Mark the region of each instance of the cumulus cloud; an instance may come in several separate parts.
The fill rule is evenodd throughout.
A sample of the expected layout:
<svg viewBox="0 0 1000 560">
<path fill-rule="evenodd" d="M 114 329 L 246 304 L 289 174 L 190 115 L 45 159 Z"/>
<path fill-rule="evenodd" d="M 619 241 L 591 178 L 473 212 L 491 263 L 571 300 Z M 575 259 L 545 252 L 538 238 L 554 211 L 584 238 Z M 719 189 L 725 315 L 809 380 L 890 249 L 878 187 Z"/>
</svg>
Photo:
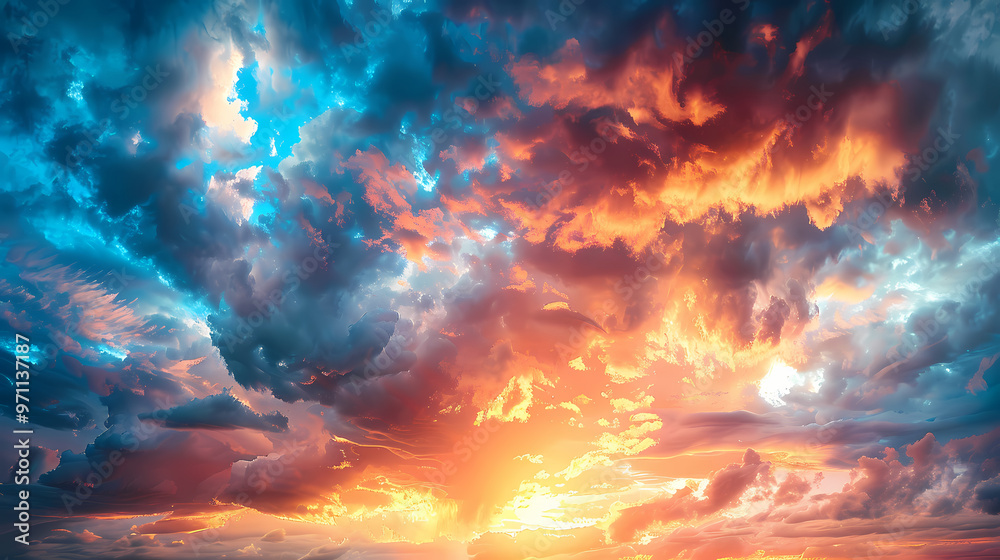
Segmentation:
<svg viewBox="0 0 1000 560">
<path fill-rule="evenodd" d="M 629 541 L 634 539 L 635 534 L 655 523 L 665 523 L 713 514 L 732 505 L 749 489 L 755 487 L 766 488 L 774 482 L 771 463 L 762 461 L 759 453 L 748 448 L 740 464 L 731 464 L 711 475 L 701 498 L 695 497 L 694 492 L 690 487 L 684 487 L 666 499 L 662 499 L 625 509 L 612 524 L 609 530 L 613 538 L 619 541 Z"/>
<path fill-rule="evenodd" d="M 272 432 L 282 432 L 288 430 L 288 418 L 278 412 L 267 414 L 261 414 L 254 411 L 230 393 L 224 393 L 197 400 L 160 412 L 138 414 L 139 420 L 153 420 L 169 428 L 178 429 L 227 429 L 244 428 Z"/>
</svg>

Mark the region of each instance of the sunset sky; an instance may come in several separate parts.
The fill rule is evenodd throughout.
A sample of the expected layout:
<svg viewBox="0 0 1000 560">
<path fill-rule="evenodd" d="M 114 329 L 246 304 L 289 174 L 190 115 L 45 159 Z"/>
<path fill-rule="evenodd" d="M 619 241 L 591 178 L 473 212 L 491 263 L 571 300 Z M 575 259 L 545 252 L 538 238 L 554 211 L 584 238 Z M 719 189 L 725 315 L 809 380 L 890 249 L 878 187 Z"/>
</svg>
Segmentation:
<svg viewBox="0 0 1000 560">
<path fill-rule="evenodd" d="M 111 558 L 450 560 L 981 559 L 1000 558 L 1000 335 L 1000 57 L 999 0 L 802 1 L 502 0 L 425 1 L 323 0 L 11 0 L 1 2 L 0 179 L 0 361 L 7 388 L 0 399 L 2 463 L 0 555 L 53 560 Z M 30 422 L 15 421 L 16 334 L 31 338 Z M 32 428 L 30 485 L 15 484 L 16 429 Z M 31 545 L 16 544 L 12 510 L 22 489 L 30 490 Z"/>
</svg>

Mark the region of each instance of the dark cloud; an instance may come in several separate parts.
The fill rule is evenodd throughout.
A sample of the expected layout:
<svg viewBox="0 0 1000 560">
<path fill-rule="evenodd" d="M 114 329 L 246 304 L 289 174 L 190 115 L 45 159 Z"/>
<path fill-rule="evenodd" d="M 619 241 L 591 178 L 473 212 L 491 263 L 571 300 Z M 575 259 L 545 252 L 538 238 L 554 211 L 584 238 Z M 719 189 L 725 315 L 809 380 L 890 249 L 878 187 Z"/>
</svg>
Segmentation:
<svg viewBox="0 0 1000 560">
<path fill-rule="evenodd" d="M 246 428 L 270 432 L 282 432 L 288 430 L 288 418 L 278 412 L 262 414 L 256 412 L 228 392 L 200 399 L 164 411 L 142 413 L 137 416 L 141 420 L 152 420 L 168 428 L 179 429 L 225 429 Z"/>
</svg>

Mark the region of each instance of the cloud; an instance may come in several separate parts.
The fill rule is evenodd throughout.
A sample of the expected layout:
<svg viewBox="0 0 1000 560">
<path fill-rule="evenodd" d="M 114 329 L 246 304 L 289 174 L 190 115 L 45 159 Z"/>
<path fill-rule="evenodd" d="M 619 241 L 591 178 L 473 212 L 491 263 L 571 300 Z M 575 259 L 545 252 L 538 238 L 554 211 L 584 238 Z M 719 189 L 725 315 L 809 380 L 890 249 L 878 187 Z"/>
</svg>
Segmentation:
<svg viewBox="0 0 1000 560">
<path fill-rule="evenodd" d="M 19 363 L 30 363 L 31 507 L 38 555 L 58 559 L 92 555 L 344 557 L 561 556 L 567 558 L 853 557 L 918 553 L 927 558 L 996 557 L 1000 384 L 994 382 L 1000 315 L 997 138 L 997 2 L 843 3 L 749 1 L 536 3 L 487 0 L 396 2 L 189 1 L 181 3 L 11 2 L 0 16 L 10 50 L 0 60 L 0 328 L 2 376 L 17 389 Z M 0 404 L 10 427 L 21 427 L 13 399 Z M 14 447 L 23 435 L 6 430 L 0 443 Z M 0 493 L 4 508 L 18 500 L 7 484 Z"/>
<path fill-rule="evenodd" d="M 49 543 L 87 545 L 101 538 L 88 530 L 84 530 L 80 533 L 75 533 L 65 529 L 55 529 L 50 536 L 45 537 L 42 542 Z"/>
<path fill-rule="evenodd" d="M 270 531 L 261 537 L 262 542 L 283 542 L 286 537 L 286 531 L 282 528 L 281 528 Z"/>
<path fill-rule="evenodd" d="M 245 428 L 270 432 L 283 432 L 288 430 L 288 418 L 277 412 L 262 415 L 254 411 L 230 393 L 223 393 L 200 399 L 163 411 L 139 414 L 139 420 L 153 420 L 169 428 L 178 429 L 228 429 Z"/>
<path fill-rule="evenodd" d="M 611 536 L 618 542 L 626 542 L 634 540 L 636 534 L 656 523 L 664 523 L 711 515 L 731 506 L 749 489 L 756 487 L 765 489 L 774 483 L 771 463 L 762 461 L 756 450 L 748 449 L 743 457 L 742 463 L 729 465 L 722 469 L 711 474 L 702 498 L 694 497 L 694 491 L 689 487 L 684 487 L 667 498 L 656 500 L 622 510 L 620 516 L 613 521 L 609 529 Z"/>
</svg>

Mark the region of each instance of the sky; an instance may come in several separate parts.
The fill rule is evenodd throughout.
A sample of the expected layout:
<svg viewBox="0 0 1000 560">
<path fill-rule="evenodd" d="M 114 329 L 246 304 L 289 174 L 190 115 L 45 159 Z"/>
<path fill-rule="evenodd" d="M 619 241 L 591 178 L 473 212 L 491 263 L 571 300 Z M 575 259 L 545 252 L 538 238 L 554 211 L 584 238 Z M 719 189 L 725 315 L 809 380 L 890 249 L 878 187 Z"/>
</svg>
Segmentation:
<svg viewBox="0 0 1000 560">
<path fill-rule="evenodd" d="M 806 1 L 376 0 L 10 0 L 0 3 L 0 360 L 3 378 L 0 554 L 15 558 L 451 560 L 980 559 L 1000 557 L 1000 202 L 1000 37 L 997 0 Z M 29 339 L 30 403 L 23 423 L 15 399 L 19 335 Z M 15 542 L 19 491 L 30 491 L 30 546 Z M 16 475 L 18 429 L 31 429 L 29 474 Z"/>
</svg>

